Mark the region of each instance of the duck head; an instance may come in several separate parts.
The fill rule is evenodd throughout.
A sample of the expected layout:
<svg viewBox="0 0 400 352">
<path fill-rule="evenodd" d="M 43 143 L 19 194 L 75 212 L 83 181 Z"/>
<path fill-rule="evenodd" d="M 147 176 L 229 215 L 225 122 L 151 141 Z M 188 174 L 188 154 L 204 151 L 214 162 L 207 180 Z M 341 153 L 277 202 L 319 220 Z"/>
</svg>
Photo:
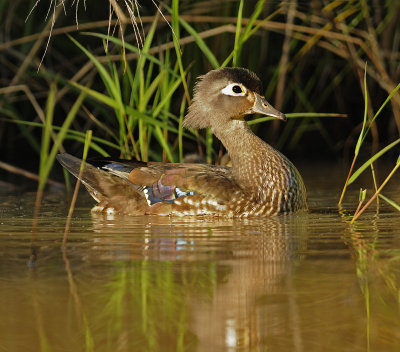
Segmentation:
<svg viewBox="0 0 400 352">
<path fill-rule="evenodd" d="M 252 72 L 243 68 L 223 68 L 210 71 L 205 75 L 201 76 L 195 86 L 193 100 L 184 121 L 184 126 L 195 128 L 203 128 L 210 127 L 214 130 L 226 128 L 235 121 L 243 121 L 246 115 L 256 113 L 277 118 L 284 121 L 286 120 L 286 116 L 271 106 L 267 101 L 262 94 L 262 84 L 259 78 Z"/>
</svg>

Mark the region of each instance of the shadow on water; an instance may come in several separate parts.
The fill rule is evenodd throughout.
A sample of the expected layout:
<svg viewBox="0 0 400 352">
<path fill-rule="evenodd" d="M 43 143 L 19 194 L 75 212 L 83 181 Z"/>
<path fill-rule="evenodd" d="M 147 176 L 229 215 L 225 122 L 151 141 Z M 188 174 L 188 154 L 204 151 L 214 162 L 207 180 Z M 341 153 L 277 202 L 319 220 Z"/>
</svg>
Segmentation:
<svg viewBox="0 0 400 352">
<path fill-rule="evenodd" d="M 42 205 L 36 233 L 32 234 L 34 194 L 8 195 L 1 198 L 0 271 L 0 350 L 9 351 L 330 351 L 396 351 L 400 350 L 399 287 L 400 261 L 399 215 L 382 206 L 379 216 L 371 212 L 353 226 L 349 226 L 350 212 L 338 213 L 336 206 L 337 188 L 314 188 L 310 196 L 311 213 L 260 219 L 215 219 L 183 218 L 173 219 L 158 217 L 94 216 L 90 214 L 91 201 L 82 193 L 72 220 L 65 251 L 61 250 L 68 204 L 63 194 L 46 194 Z"/>
</svg>

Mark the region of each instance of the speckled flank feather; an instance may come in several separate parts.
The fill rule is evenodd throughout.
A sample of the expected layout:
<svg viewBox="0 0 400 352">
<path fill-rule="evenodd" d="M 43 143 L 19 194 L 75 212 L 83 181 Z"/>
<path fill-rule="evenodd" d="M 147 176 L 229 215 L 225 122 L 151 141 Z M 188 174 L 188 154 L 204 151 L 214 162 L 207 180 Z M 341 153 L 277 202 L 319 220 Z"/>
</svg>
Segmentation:
<svg viewBox="0 0 400 352">
<path fill-rule="evenodd" d="M 134 161 L 106 161 L 100 168 L 86 164 L 81 180 L 98 204 L 93 211 L 122 213 L 132 215 L 150 214 L 179 216 L 194 215 L 226 216 L 231 217 L 268 216 L 292 212 L 307 208 L 305 187 L 300 175 L 292 163 L 284 156 L 253 134 L 243 117 L 255 112 L 285 120 L 285 116 L 273 108 L 261 95 L 261 82 L 255 74 L 245 69 L 237 68 L 226 68 L 212 71 L 200 78 L 195 88 L 193 102 L 184 121 L 185 127 L 198 128 L 210 127 L 215 136 L 221 141 L 227 150 L 232 162 L 232 168 L 200 164 L 179 164 L 145 163 Z M 80 160 L 67 154 L 61 154 L 57 157 L 61 164 L 77 177 L 79 173 Z M 238 85 L 234 91 L 226 90 Z"/>
</svg>

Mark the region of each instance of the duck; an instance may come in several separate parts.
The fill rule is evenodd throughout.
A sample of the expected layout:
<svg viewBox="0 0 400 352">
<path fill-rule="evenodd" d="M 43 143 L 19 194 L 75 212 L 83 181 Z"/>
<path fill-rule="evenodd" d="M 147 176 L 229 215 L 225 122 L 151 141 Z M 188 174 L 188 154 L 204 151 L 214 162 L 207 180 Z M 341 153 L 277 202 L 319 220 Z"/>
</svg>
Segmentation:
<svg viewBox="0 0 400 352">
<path fill-rule="evenodd" d="M 91 211 L 111 214 L 177 216 L 211 216 L 238 217 L 271 216 L 307 210 L 306 190 L 302 177 L 294 165 L 282 154 L 253 133 L 245 119 L 249 114 L 259 114 L 286 121 L 286 116 L 271 105 L 262 94 L 262 83 L 256 74 L 247 69 L 238 67 L 227 67 L 213 70 L 199 77 L 195 85 L 193 99 L 183 122 L 184 127 L 194 129 L 210 128 L 212 132 L 224 146 L 231 160 L 231 167 L 197 163 L 175 163 L 145 162 L 134 160 L 107 159 L 99 166 L 86 162 L 83 172 L 79 172 L 82 160 L 67 153 L 58 154 L 57 158 L 61 165 L 80 180 L 98 204 Z"/>
</svg>

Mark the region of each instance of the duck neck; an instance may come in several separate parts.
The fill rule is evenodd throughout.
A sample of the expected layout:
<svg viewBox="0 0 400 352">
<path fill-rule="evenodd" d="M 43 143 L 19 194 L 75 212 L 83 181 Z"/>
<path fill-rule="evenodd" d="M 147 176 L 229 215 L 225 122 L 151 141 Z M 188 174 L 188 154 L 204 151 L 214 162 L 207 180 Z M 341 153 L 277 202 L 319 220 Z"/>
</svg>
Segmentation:
<svg viewBox="0 0 400 352">
<path fill-rule="evenodd" d="M 267 162 L 266 157 L 266 153 L 273 153 L 274 151 L 272 147 L 271 147 L 255 135 L 250 129 L 247 123 L 243 120 L 232 120 L 229 128 L 221 129 L 214 129 L 212 131 L 221 142 L 227 150 L 232 162 L 232 171 L 239 184 L 247 188 L 253 189 L 260 186 L 258 183 L 259 177 L 257 177 L 265 168 Z"/>
</svg>

